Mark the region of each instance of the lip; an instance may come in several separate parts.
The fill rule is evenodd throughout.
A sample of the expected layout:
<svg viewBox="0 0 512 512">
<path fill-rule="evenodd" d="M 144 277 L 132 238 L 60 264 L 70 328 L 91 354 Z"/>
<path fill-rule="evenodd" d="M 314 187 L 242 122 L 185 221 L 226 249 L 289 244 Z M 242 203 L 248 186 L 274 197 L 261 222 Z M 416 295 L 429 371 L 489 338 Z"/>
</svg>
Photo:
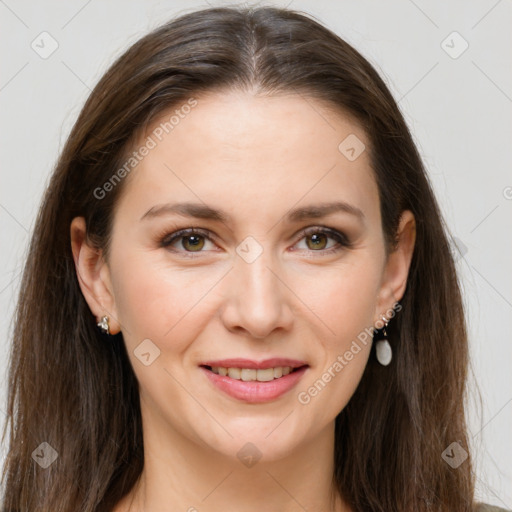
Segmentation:
<svg viewBox="0 0 512 512">
<path fill-rule="evenodd" d="M 287 358 L 272 358 L 261 361 L 257 361 L 240 358 L 234 358 L 232 359 L 228 359 L 208 361 L 200 363 L 200 366 L 204 366 L 232 368 L 263 369 L 289 366 L 293 368 L 297 368 L 308 365 L 305 361 L 301 361 Z"/>
<path fill-rule="evenodd" d="M 263 403 L 275 400 L 289 391 L 296 386 L 309 367 L 308 365 L 296 360 L 281 358 L 275 358 L 259 362 L 242 359 L 234 359 L 214 361 L 207 362 L 201 365 L 200 369 L 214 386 L 222 392 L 238 400 L 248 403 Z M 262 369 L 279 366 L 291 366 L 294 370 L 287 375 L 267 382 L 251 381 L 244 381 L 230 378 L 229 376 L 221 376 L 204 367 L 205 366 L 214 366 L 257 369 Z"/>
<path fill-rule="evenodd" d="M 302 377 L 308 368 L 307 366 L 303 366 L 287 375 L 269 382 L 249 381 L 244 381 L 231 378 L 227 376 L 221 376 L 201 366 L 200 369 L 217 389 L 238 400 L 250 403 L 262 403 L 271 401 L 276 399 L 283 395 L 294 387 Z"/>
</svg>

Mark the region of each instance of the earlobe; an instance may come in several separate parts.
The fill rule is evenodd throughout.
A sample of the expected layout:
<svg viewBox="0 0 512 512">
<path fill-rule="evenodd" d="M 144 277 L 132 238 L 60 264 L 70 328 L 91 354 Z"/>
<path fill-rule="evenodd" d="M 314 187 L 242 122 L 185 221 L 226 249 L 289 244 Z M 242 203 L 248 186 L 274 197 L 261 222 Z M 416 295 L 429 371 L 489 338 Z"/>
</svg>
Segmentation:
<svg viewBox="0 0 512 512">
<path fill-rule="evenodd" d="M 101 249 L 92 246 L 87 239 L 85 218 L 77 217 L 72 220 L 70 227 L 71 247 L 78 281 L 83 295 L 98 323 L 104 314 L 110 317 L 110 334 L 116 334 L 120 330 L 110 278 L 110 273 L 107 265 L 103 258 Z"/>
<path fill-rule="evenodd" d="M 377 305 L 376 317 L 380 318 L 386 311 L 390 311 L 393 307 L 404 295 L 416 240 L 416 227 L 414 215 L 409 209 L 402 212 L 397 232 L 397 244 L 395 250 L 389 254 L 388 260 L 385 267 L 379 297 L 380 299 Z"/>
</svg>

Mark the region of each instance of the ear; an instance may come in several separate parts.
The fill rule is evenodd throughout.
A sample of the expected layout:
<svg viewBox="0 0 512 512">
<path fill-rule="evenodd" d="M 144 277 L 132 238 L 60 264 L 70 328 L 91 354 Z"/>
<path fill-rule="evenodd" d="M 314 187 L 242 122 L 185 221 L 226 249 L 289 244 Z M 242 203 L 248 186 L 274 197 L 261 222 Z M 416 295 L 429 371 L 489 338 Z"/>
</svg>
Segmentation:
<svg viewBox="0 0 512 512">
<path fill-rule="evenodd" d="M 120 330 L 112 287 L 109 268 L 103 257 L 101 249 L 94 248 L 87 239 L 86 232 L 86 225 L 84 217 L 75 217 L 70 224 L 71 246 L 78 280 L 82 293 L 92 312 L 96 317 L 98 323 L 103 315 L 109 316 L 110 334 L 117 334 Z"/>
<path fill-rule="evenodd" d="M 389 320 L 389 314 L 396 302 L 400 300 L 405 292 L 409 270 L 415 245 L 416 235 L 416 225 L 413 213 L 409 209 L 402 212 L 397 232 L 397 245 L 394 251 L 390 253 L 384 269 L 379 296 L 376 306 L 374 324 L 384 316 Z"/>
</svg>

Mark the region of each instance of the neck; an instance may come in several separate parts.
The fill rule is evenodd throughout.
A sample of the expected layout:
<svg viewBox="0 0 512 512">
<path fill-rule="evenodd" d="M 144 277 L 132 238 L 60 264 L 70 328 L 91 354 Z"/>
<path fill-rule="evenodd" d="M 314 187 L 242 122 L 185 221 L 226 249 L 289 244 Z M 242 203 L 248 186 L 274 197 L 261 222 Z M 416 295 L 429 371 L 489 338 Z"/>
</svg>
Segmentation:
<svg viewBox="0 0 512 512">
<path fill-rule="evenodd" d="M 263 509 L 287 512 L 306 510 L 313 512 L 351 512 L 349 508 L 332 484 L 334 443 L 334 422 L 328 425 L 325 431 L 306 441 L 284 457 L 273 459 L 271 455 L 262 458 L 256 463 L 249 457 L 230 456 L 196 442 L 169 428 L 169 423 L 159 425 L 157 421 L 149 421 L 144 428 L 144 469 L 137 484 L 127 496 L 119 503 L 114 512 L 167 511 L 172 504 L 172 510 L 181 510 L 189 512 L 219 512 L 235 508 L 247 512 L 259 512 Z M 245 441 L 240 441 L 240 447 L 244 446 Z M 246 452 L 251 455 L 252 447 Z"/>
</svg>

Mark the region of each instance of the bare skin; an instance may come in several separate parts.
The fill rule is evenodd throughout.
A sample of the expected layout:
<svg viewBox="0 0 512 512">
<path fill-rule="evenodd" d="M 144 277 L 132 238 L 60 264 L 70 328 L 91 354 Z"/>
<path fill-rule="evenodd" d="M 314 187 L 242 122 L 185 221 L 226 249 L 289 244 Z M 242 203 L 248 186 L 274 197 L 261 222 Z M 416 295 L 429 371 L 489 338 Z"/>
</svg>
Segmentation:
<svg viewBox="0 0 512 512">
<path fill-rule="evenodd" d="M 137 486 L 116 507 L 114 512 L 160 512 L 171 510 L 216 512 L 234 509 L 245 512 L 265 510 L 325 512 L 350 512 L 350 508 L 332 487 L 335 418 L 353 396 L 368 361 L 371 340 L 352 357 L 307 404 L 298 399 L 348 350 L 363 330 L 377 324 L 404 294 L 415 238 L 414 218 L 410 210 L 402 213 L 398 248 L 386 258 L 377 189 L 366 150 L 351 162 L 337 147 L 351 133 L 368 147 L 367 135 L 351 118 L 330 112 L 314 99 L 299 96 L 259 97 L 249 93 L 225 92 L 196 97 L 199 103 L 138 165 L 127 178 L 115 213 L 111 250 L 108 261 L 86 242 L 84 218 L 75 218 L 71 225 L 72 247 L 82 292 L 97 319 L 109 315 L 111 333 L 122 332 L 133 368 L 139 382 L 143 425 L 145 467 Z M 287 357 L 307 362 L 308 368 L 296 386 L 278 398 L 262 403 L 248 403 L 232 397 L 213 386 L 199 365 L 206 360 L 236 357 L 259 361 L 272 357 Z M 178 202 L 196 202 L 223 211 L 232 218 L 225 221 L 185 217 L 172 213 L 141 218 L 153 206 Z M 285 217 L 292 209 L 336 201 L 346 202 L 360 210 L 365 218 L 340 210 L 323 217 L 289 221 Z M 134 351 L 146 338 L 161 351 L 149 366 L 142 364 Z M 206 230 L 208 235 L 182 236 L 165 247 L 160 243 L 168 234 L 190 227 Z M 236 454 L 248 442 L 262 455 L 250 468 Z M 261 249 L 261 254 L 249 264 L 236 250 L 247 237 L 252 237 L 250 251 Z M 323 230 L 327 227 L 345 235 L 351 245 L 344 246 Z M 301 233 L 308 227 L 317 228 L 317 236 Z"/>
</svg>

